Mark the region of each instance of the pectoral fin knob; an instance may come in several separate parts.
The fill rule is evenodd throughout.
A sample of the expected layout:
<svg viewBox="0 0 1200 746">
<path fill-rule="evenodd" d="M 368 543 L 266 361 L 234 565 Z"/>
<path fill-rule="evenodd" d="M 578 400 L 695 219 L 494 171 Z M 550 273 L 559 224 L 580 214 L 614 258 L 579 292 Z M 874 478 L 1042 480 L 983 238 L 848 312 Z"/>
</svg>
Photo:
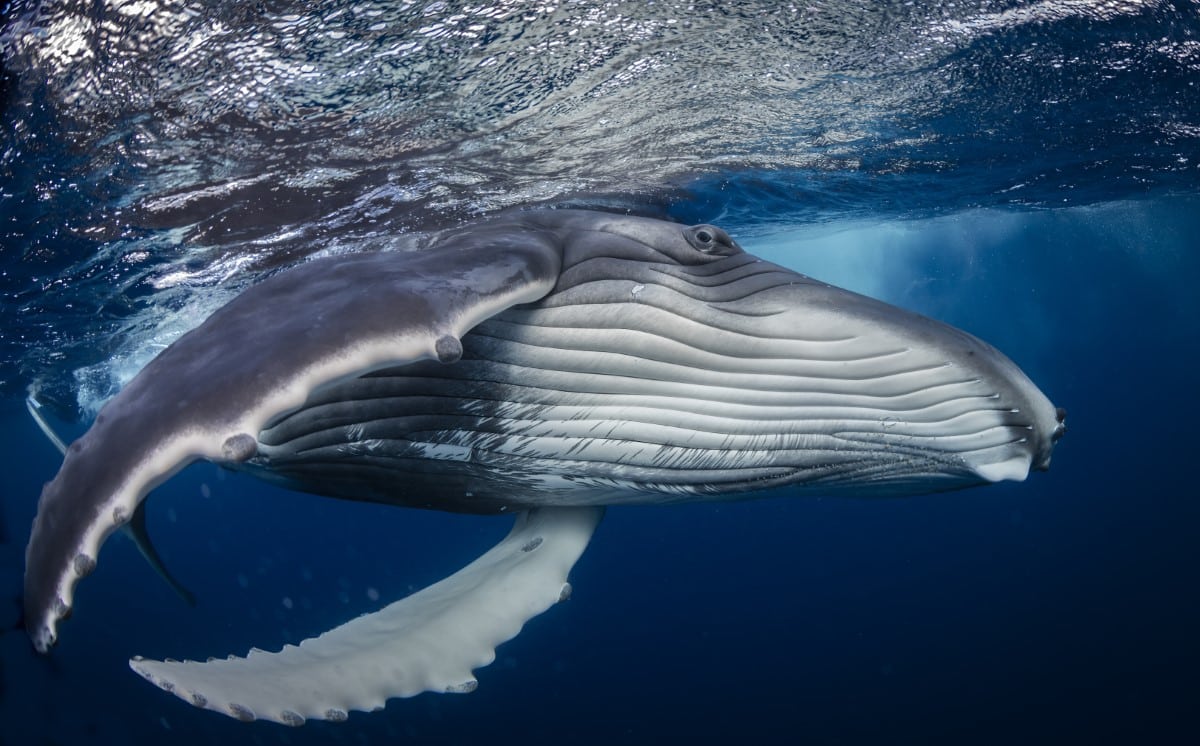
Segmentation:
<svg viewBox="0 0 1200 746">
<path fill-rule="evenodd" d="M 258 445 L 255 437 L 245 432 L 226 438 L 222 446 L 222 456 L 226 461 L 238 463 L 247 461 L 257 453 Z"/>
<path fill-rule="evenodd" d="M 445 335 L 438 338 L 435 344 L 435 351 L 439 362 L 446 364 L 454 363 L 461 359 L 463 352 L 463 348 L 460 340 L 453 336 L 449 335 Z"/>
</svg>

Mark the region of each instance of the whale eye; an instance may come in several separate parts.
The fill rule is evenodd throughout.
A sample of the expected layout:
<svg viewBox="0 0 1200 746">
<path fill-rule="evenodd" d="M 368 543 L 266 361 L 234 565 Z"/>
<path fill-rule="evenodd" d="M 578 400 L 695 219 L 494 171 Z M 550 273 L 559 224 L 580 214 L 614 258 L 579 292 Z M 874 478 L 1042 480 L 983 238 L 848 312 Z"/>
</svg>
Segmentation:
<svg viewBox="0 0 1200 746">
<path fill-rule="evenodd" d="M 684 230 L 685 236 L 692 247 L 706 254 L 721 256 L 729 256 L 737 253 L 741 250 L 728 234 L 722 229 L 709 225 L 697 225 Z"/>
</svg>

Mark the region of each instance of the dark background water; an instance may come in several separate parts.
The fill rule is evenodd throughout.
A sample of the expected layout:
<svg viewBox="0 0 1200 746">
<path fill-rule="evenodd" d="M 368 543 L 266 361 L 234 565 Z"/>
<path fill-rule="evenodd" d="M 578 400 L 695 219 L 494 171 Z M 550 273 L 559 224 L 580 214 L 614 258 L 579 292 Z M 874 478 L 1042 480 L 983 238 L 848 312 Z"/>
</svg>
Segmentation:
<svg viewBox="0 0 1200 746">
<path fill-rule="evenodd" d="M 1184 743 L 1197 740 L 1200 693 L 1200 515 L 1194 482 L 1200 263 L 1200 7 L 1194 2 L 944 4 L 734 3 L 283 4 L 11 3 L 4 8 L 4 128 L 0 138 L 0 461 L 5 475 L 0 530 L 0 743 L 656 742 L 969 743 Z M 144 683 L 125 666 L 130 655 L 200 657 L 277 646 L 321 631 L 454 571 L 504 533 L 509 522 L 352 504 L 283 492 L 205 464 L 191 467 L 152 495 L 150 527 L 167 562 L 201 599 L 194 610 L 172 595 L 121 536 L 109 541 L 53 656 L 36 658 L 16 624 L 25 541 L 41 484 L 53 475 L 59 458 L 25 415 L 23 396 L 34 388 L 64 432 L 78 434 L 98 404 L 160 347 L 262 273 L 313 253 L 371 249 L 506 206 L 547 202 L 631 207 L 728 227 L 752 252 L 963 326 L 1006 351 L 1071 416 L 1052 469 L 1021 484 L 897 501 L 804 499 L 611 510 L 571 577 L 576 593 L 505 644 L 470 696 L 422 695 L 340 724 L 248 725 L 192 708 Z"/>
</svg>

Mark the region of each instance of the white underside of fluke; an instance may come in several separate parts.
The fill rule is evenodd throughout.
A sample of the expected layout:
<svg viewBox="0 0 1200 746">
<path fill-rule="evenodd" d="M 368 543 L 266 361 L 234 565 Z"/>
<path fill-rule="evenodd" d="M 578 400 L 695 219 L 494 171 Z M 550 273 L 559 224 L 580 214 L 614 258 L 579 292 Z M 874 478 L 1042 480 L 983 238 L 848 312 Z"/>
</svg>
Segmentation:
<svg viewBox="0 0 1200 746">
<path fill-rule="evenodd" d="M 470 692 L 478 685 L 472 670 L 492 663 L 498 645 L 516 636 L 526 622 L 569 595 L 568 573 L 587 545 L 604 512 L 602 507 L 539 508 L 519 515 L 512 530 L 501 542 L 458 572 L 389 606 L 273 654 L 253 648 L 247 657 L 207 661 L 156 661 L 135 657 L 129 665 L 149 681 L 192 704 L 244 720 L 264 719 L 295 726 L 308 719 L 345 720 L 351 710 L 371 711 L 382 708 L 390 697 L 411 697 L 422 692 Z"/>
</svg>

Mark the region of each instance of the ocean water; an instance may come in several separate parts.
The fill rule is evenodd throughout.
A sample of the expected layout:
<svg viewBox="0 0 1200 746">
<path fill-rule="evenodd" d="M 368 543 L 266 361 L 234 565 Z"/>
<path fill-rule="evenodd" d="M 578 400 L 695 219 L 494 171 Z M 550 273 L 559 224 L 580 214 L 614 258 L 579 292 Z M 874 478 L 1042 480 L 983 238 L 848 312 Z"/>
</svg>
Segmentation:
<svg viewBox="0 0 1200 746">
<path fill-rule="evenodd" d="M 712 743 L 927 744 L 1191 743 L 1200 738 L 1200 524 L 1195 443 L 1200 414 L 1200 2 L 1141 0 L 980 0 L 954 3 L 580 2 L 9 2 L 3 6 L 0 167 L 0 744 Z M 296 642 L 421 587 L 462 566 L 508 531 L 508 521 L 343 502 L 287 492 L 204 463 L 189 467 L 149 497 L 149 528 L 168 566 L 199 598 L 194 609 L 171 593 L 122 535 L 109 539 L 51 656 L 35 656 L 18 624 L 25 545 L 41 487 L 60 460 L 25 412 L 32 393 L 64 436 L 80 435 L 100 405 L 161 348 L 263 274 L 313 256 L 410 245 L 423 231 L 534 203 L 624 209 L 726 227 L 751 253 L 958 325 L 1000 347 L 1070 416 L 1050 472 L 987 488 L 898 500 L 779 498 L 749 502 L 611 509 L 572 575 L 574 594 L 503 645 L 471 695 L 421 695 L 339 723 L 245 724 L 185 705 L 129 671 L 129 656 L 201 658 Z"/>
</svg>

